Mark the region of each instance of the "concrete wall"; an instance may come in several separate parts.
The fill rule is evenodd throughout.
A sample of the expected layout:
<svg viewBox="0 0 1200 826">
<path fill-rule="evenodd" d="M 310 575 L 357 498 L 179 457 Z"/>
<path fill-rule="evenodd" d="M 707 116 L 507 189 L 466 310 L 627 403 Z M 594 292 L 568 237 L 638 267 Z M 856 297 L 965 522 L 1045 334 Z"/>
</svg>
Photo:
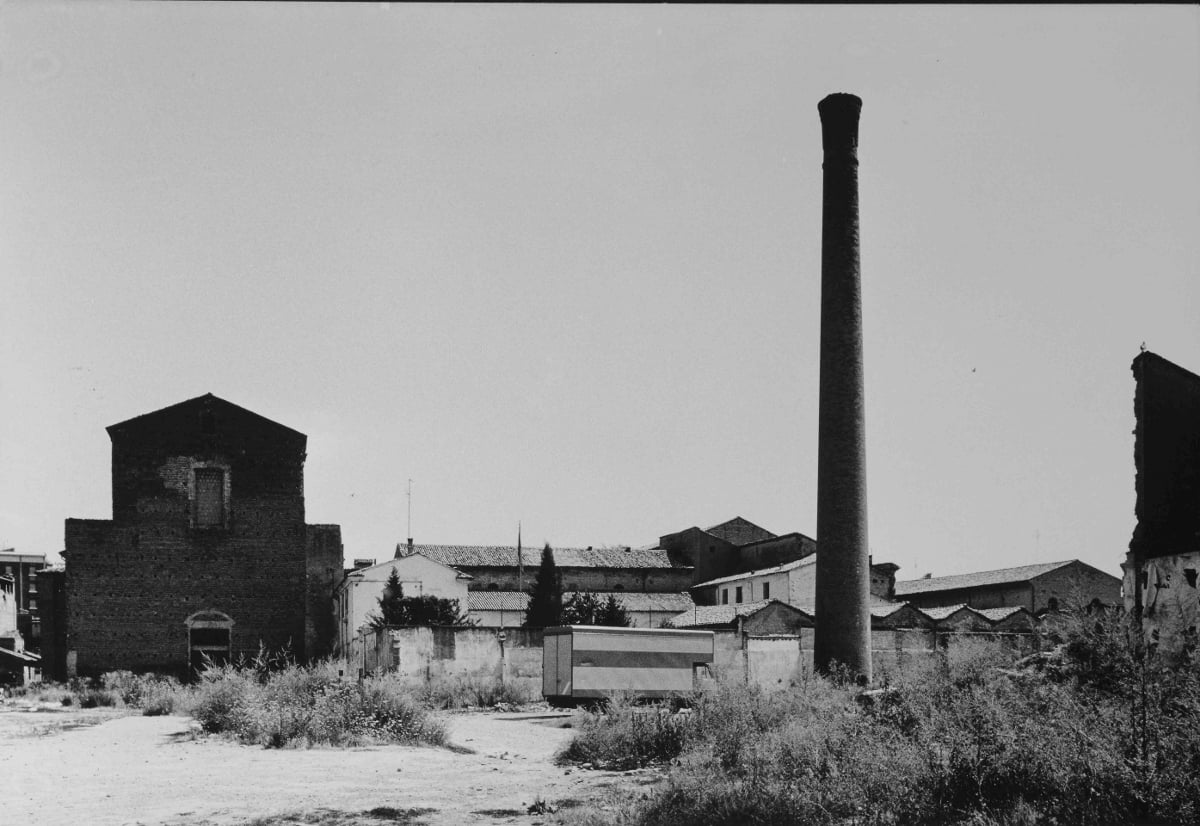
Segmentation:
<svg viewBox="0 0 1200 826">
<path fill-rule="evenodd" d="M 1200 552 L 1156 557 L 1144 561 L 1141 588 L 1142 624 L 1149 641 L 1157 645 L 1163 653 L 1175 654 L 1180 650 L 1189 636 L 1193 638 L 1200 625 Z"/>
<path fill-rule="evenodd" d="M 483 675 L 525 678 L 541 682 L 541 631 L 526 629 L 507 629 L 502 661 L 500 640 L 493 629 L 461 629 L 404 628 L 365 632 L 356 636 L 349 647 L 344 669 L 347 676 L 356 677 L 381 671 L 394 673 L 412 684 L 445 677 Z M 733 630 L 714 630 L 714 660 L 711 671 L 717 678 L 754 684 L 769 690 L 786 688 L 813 670 L 813 628 L 802 628 L 791 634 L 741 634 Z M 1000 647 L 1027 654 L 1037 649 L 1038 637 L 1032 634 L 960 633 L 918 629 L 891 630 L 875 629 L 871 636 L 873 665 L 877 678 L 942 650 L 952 663 L 956 658 L 974 656 L 981 647 Z"/>
</svg>

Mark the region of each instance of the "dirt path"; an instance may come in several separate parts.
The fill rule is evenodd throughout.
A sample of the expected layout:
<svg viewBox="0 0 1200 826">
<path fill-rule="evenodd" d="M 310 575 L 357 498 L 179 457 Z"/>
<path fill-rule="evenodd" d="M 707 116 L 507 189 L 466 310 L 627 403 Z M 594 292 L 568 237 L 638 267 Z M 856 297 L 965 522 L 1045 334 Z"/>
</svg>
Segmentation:
<svg viewBox="0 0 1200 826">
<path fill-rule="evenodd" d="M 194 739 L 189 718 L 124 716 L 85 728 L 55 728 L 57 714 L 0 713 L 0 765 L 7 790 L 3 821 L 34 826 L 230 826 L 261 818 L 264 824 L 316 823 L 333 825 L 400 823 L 428 826 L 570 822 L 570 809 L 583 801 L 603 797 L 607 788 L 635 789 L 652 776 L 566 769 L 553 765 L 553 755 L 572 734 L 559 713 L 477 713 L 449 715 L 450 741 L 476 751 L 470 755 L 437 748 L 386 746 L 355 749 L 270 750 L 237 745 L 212 737 Z M 528 815 L 527 808 L 538 798 L 562 807 L 557 815 Z M 30 737 L 31 725 L 51 726 L 50 732 Z"/>
</svg>

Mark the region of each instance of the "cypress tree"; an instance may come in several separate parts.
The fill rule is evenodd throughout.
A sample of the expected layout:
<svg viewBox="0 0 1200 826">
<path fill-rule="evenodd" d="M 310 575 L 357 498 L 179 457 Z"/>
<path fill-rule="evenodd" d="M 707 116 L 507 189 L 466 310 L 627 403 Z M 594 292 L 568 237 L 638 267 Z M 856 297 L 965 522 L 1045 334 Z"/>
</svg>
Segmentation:
<svg viewBox="0 0 1200 826">
<path fill-rule="evenodd" d="M 541 561 L 532 588 L 524 622 L 524 627 L 547 627 L 560 625 L 562 621 L 563 603 L 563 590 L 561 574 L 555 563 L 551 546 L 547 543 L 543 549 Z"/>
</svg>

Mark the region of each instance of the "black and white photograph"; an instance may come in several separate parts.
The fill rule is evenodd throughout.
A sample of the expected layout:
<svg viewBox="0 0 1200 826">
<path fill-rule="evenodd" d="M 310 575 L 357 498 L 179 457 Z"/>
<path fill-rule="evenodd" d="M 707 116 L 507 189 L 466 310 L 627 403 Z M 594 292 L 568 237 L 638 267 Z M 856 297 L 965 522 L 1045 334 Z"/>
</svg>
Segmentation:
<svg viewBox="0 0 1200 826">
<path fill-rule="evenodd" d="M 13 826 L 923 826 L 1186 826 L 1200 821 L 1200 11 L 1194 3 L 1025 5 L 276 2 L 0 0 L 0 823 Z"/>
</svg>

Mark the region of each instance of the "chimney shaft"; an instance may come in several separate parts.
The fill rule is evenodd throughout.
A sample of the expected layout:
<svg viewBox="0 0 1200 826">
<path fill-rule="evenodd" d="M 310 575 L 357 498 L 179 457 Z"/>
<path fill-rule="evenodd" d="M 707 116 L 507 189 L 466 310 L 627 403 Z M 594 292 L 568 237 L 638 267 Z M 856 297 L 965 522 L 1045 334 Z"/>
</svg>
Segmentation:
<svg viewBox="0 0 1200 826">
<path fill-rule="evenodd" d="M 867 531 L 864 405 L 857 157 L 858 127 L 862 101 L 854 95 L 840 93 L 827 96 L 818 104 L 823 136 L 823 200 L 817 538 L 814 662 L 816 669 L 827 672 L 836 661 L 869 683 L 871 676 L 869 593 L 870 581 Z"/>
</svg>

